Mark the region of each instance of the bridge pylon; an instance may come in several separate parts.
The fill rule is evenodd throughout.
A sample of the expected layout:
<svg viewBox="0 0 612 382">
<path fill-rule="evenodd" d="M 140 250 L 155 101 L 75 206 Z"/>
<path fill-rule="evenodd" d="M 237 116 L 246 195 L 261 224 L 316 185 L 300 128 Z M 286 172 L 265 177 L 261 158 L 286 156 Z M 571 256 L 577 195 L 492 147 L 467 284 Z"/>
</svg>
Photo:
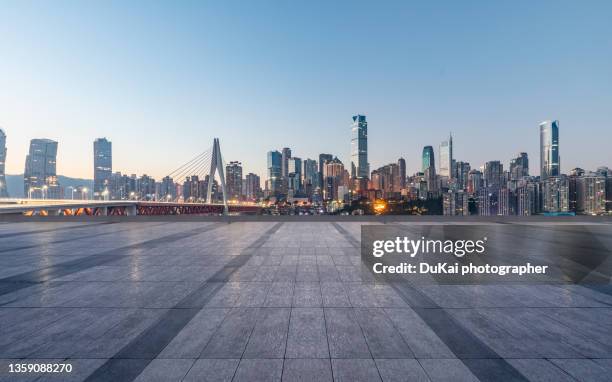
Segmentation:
<svg viewBox="0 0 612 382">
<path fill-rule="evenodd" d="M 212 205 L 212 187 L 213 185 L 215 172 L 218 171 L 220 179 L 220 184 L 222 189 L 224 209 L 224 214 L 228 214 L 227 192 L 223 166 L 223 162 L 220 149 L 219 140 L 218 138 L 214 138 L 213 145 L 213 150 L 211 159 L 211 163 L 208 182 L 207 196 L 206 201 Z"/>
</svg>

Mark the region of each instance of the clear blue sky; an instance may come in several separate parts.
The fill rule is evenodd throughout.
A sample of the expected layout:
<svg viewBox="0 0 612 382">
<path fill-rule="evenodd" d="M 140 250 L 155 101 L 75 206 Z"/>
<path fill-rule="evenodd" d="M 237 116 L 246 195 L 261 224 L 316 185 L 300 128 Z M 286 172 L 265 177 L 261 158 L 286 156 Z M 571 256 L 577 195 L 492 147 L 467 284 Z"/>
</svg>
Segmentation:
<svg viewBox="0 0 612 382">
<path fill-rule="evenodd" d="M 369 125 L 369 158 L 372 169 L 403 156 L 411 173 L 419 167 L 422 147 L 429 144 L 435 147 L 452 131 L 455 138 L 455 157 L 478 167 L 487 160 L 502 160 L 505 164 L 519 151 L 529 152 L 533 174 L 539 173 L 538 122 L 547 119 L 560 119 L 562 170 L 566 172 L 576 166 L 592 169 L 600 165 L 612 166 L 612 1 L 455 1 L 419 2 L 207 1 L 181 2 L 71 1 L 3 1 L 0 10 L 0 124 L 8 134 L 7 173 L 22 173 L 29 140 L 38 136 L 59 140 L 58 172 L 70 176 L 92 177 L 92 141 L 106 135 L 114 144 L 114 171 L 162 176 L 211 145 L 213 136 L 220 138 L 225 161 L 241 160 L 245 171 L 265 174 L 266 151 L 287 146 L 302 158 L 315 157 L 322 152 L 334 153 L 348 164 L 351 115 L 367 114 Z"/>
</svg>

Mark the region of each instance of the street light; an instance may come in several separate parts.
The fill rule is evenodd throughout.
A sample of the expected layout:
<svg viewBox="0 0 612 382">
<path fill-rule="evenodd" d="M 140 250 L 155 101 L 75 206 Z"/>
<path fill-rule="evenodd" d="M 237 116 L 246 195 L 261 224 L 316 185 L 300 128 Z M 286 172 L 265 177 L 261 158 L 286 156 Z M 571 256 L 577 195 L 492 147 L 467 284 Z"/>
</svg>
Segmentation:
<svg viewBox="0 0 612 382">
<path fill-rule="evenodd" d="M 85 187 L 82 190 L 82 194 L 83 192 L 85 196 L 84 199 L 87 200 L 88 200 L 88 195 L 87 197 L 88 189 L 89 188 Z"/>
<path fill-rule="evenodd" d="M 48 187 L 47 185 L 43 185 L 42 189 L 43 191 L 43 199 L 47 199 L 47 191 Z"/>
</svg>

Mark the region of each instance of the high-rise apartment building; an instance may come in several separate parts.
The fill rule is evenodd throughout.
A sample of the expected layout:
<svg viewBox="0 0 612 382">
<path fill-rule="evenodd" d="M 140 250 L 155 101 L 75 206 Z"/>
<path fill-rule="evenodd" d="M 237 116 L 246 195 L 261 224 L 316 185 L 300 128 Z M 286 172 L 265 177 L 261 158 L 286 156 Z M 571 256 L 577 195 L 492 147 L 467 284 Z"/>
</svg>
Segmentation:
<svg viewBox="0 0 612 382">
<path fill-rule="evenodd" d="M 56 162 L 58 142 L 48 139 L 32 139 L 30 143 L 29 152 L 26 157 L 24 173 L 24 193 L 27 197 L 34 198 L 60 198 L 61 193 L 56 171 Z"/>
<path fill-rule="evenodd" d="M 543 203 L 542 208 L 544 212 L 551 213 L 563 213 L 569 211 L 569 181 L 567 177 L 563 175 L 559 176 L 549 176 L 543 183 Z"/>
<path fill-rule="evenodd" d="M 546 180 L 549 177 L 555 177 L 561 175 L 560 168 L 559 141 L 559 121 L 545 121 L 540 124 L 540 176 L 542 180 Z"/>
<path fill-rule="evenodd" d="M 589 173 L 576 178 L 576 212 L 584 214 L 595 215 L 605 214 L 606 208 L 606 177 L 593 173 Z"/>
<path fill-rule="evenodd" d="M 256 201 L 259 197 L 261 190 L 260 177 L 254 173 L 250 173 L 245 176 L 246 182 L 246 189 L 245 194 L 248 200 L 252 201 Z"/>
<path fill-rule="evenodd" d="M 226 179 L 227 193 L 229 199 L 240 200 L 242 193 L 242 166 L 241 162 L 237 161 L 230 161 L 226 166 L 226 171 L 225 175 Z"/>
<path fill-rule="evenodd" d="M 110 196 L 110 184 L 112 173 L 112 142 L 111 142 L 105 138 L 99 138 L 94 141 L 93 147 L 94 151 L 94 185 L 93 194 L 95 199 L 108 199 Z"/>
<path fill-rule="evenodd" d="M 356 115 L 352 117 L 353 121 L 351 127 L 352 131 L 351 146 L 351 177 L 366 178 L 370 175 L 369 174 L 368 154 L 367 141 L 368 132 L 367 127 L 368 127 L 365 115 Z"/>
<path fill-rule="evenodd" d="M 503 166 L 500 161 L 490 161 L 485 163 L 484 172 L 484 179 L 486 187 L 501 187 L 503 178 Z"/>
<path fill-rule="evenodd" d="M 0 128 L 0 198 L 7 198 L 9 197 L 5 173 L 5 163 L 7 154 L 6 141 L 6 135 L 4 131 Z"/>
<path fill-rule="evenodd" d="M 453 148 L 452 133 L 448 140 L 444 141 L 440 144 L 439 151 L 440 155 L 439 160 L 439 164 L 440 168 L 439 175 L 451 178 L 453 177 Z"/>
<path fill-rule="evenodd" d="M 323 168 L 323 172 L 324 184 L 323 193 L 324 199 L 329 201 L 333 200 L 337 200 L 338 196 L 338 186 L 343 185 L 344 181 L 345 169 L 343 163 L 337 158 L 335 158 L 330 161 L 326 161 Z"/>
</svg>

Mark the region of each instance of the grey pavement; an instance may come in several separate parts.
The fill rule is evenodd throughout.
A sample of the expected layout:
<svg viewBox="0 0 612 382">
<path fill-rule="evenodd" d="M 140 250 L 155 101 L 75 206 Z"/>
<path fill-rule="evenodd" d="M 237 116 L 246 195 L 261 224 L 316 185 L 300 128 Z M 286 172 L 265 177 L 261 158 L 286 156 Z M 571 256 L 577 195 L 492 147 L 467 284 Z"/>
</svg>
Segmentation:
<svg viewBox="0 0 612 382">
<path fill-rule="evenodd" d="M 609 381 L 612 374 L 612 295 L 609 288 L 592 288 L 576 285 L 440 285 L 374 284 L 361 281 L 359 244 L 360 226 L 365 222 L 206 222 L 40 223 L 0 223 L 0 381 L 478 381 Z M 62 363 L 72 364 L 72 373 L 9 373 L 9 364 Z M 566 227 L 564 235 L 580 235 Z M 609 237 L 599 239 L 611 249 Z"/>
</svg>

